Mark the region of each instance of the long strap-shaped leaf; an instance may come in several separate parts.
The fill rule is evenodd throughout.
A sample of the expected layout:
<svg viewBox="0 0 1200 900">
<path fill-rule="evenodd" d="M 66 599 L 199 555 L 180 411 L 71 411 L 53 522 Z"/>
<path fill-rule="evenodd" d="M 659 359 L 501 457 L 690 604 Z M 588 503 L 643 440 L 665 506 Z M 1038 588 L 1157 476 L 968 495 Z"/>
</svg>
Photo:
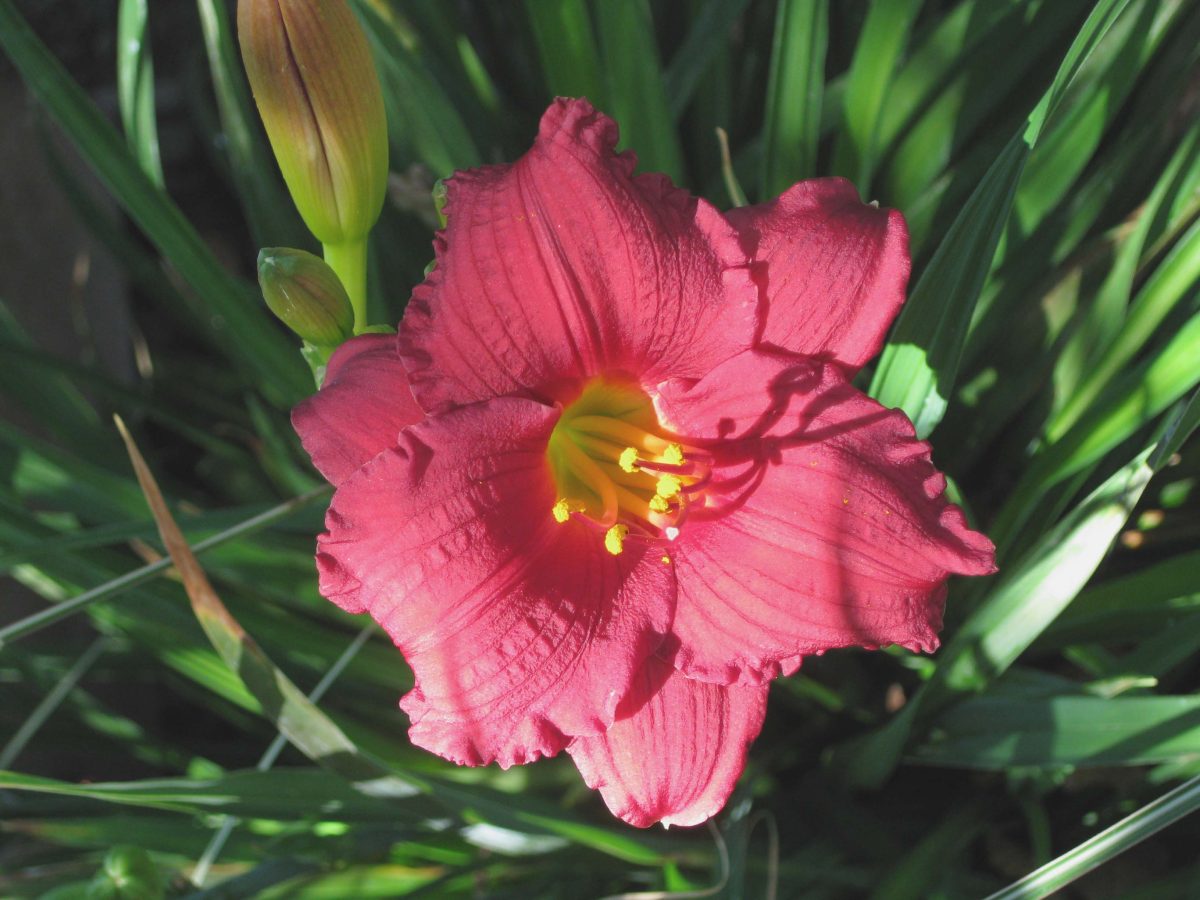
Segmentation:
<svg viewBox="0 0 1200 900">
<path fill-rule="evenodd" d="M 430 816 L 445 812 L 445 808 L 522 832 L 548 832 L 639 864 L 656 864 L 662 860 L 654 841 L 628 836 L 577 821 L 555 809 L 528 802 L 515 809 L 506 798 L 478 786 L 468 788 L 411 773 L 401 775 L 361 749 L 277 667 L 222 603 L 174 520 L 154 478 L 120 418 L 116 419 L 138 480 L 158 526 L 161 537 L 180 576 L 199 623 L 226 664 L 237 673 L 279 731 L 312 760 L 342 776 L 361 793 L 368 796 L 403 800 L 405 804 Z M 416 794 L 424 794 L 438 803 L 429 805 Z"/>
<path fill-rule="evenodd" d="M 1028 156 L 1082 64 L 1124 10 L 1131 0 L 1100 0 L 1065 55 L 1053 83 L 1018 132 L 1000 154 L 953 223 L 903 309 L 875 373 L 870 393 L 886 406 L 902 408 L 914 422 L 919 437 L 928 437 L 944 416 L 953 389 L 971 317 L 1013 204 L 1014 195 Z"/>
<path fill-rule="evenodd" d="M 197 618 L 218 653 L 229 667 L 238 674 L 280 731 L 309 757 L 344 776 L 352 783 L 377 782 L 379 790 L 390 796 L 410 796 L 419 792 L 418 785 L 403 780 L 381 763 L 363 753 L 272 661 L 229 612 L 212 586 L 171 514 L 155 480 L 123 422 L 117 417 L 116 422 L 130 456 L 136 475 L 159 529 L 160 535 L 181 578 Z"/>
<path fill-rule="evenodd" d="M 1200 808 L 1200 776 L 1197 776 L 1006 888 L 989 896 L 986 900 L 1041 900 L 1157 832 Z"/>
<path fill-rule="evenodd" d="M 67 72 L 39 40 L 9 0 L 0 0 L 0 45 L 21 74 L 27 87 L 51 114 L 120 203 L 206 305 L 205 314 L 199 317 L 225 351 L 259 383 L 264 393 L 280 406 L 289 406 L 311 391 L 311 378 L 295 350 L 269 320 L 263 308 L 246 285 L 224 270 L 199 235 L 169 198 L 146 176 L 116 130 L 106 121 Z"/>
</svg>

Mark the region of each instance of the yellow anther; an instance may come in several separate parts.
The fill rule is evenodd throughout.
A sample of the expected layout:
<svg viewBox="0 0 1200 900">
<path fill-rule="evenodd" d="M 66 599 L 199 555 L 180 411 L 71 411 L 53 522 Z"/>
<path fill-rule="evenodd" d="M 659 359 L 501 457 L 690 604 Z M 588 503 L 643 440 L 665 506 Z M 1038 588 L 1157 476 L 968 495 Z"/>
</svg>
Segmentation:
<svg viewBox="0 0 1200 900">
<path fill-rule="evenodd" d="M 637 449 L 631 446 L 626 448 L 620 455 L 619 460 L 619 464 L 623 471 L 630 473 L 635 473 L 639 471 L 637 464 L 638 457 L 638 453 Z"/>
<path fill-rule="evenodd" d="M 667 499 L 659 495 L 655 495 L 648 503 L 650 510 L 659 513 L 665 513 L 669 511 L 670 507 Z"/>
<path fill-rule="evenodd" d="M 663 452 L 662 457 L 664 462 L 673 465 L 682 465 L 684 461 L 684 456 L 682 446 L 678 443 L 670 443 Z"/>
<path fill-rule="evenodd" d="M 552 509 L 552 513 L 556 521 L 561 524 L 567 522 L 570 516 L 570 505 L 566 499 L 562 498 L 555 503 Z"/>
<path fill-rule="evenodd" d="M 622 524 L 618 524 L 609 528 L 605 535 L 605 547 L 612 555 L 619 555 L 623 550 L 623 546 L 624 540 L 629 530 L 627 526 Z"/>
<path fill-rule="evenodd" d="M 552 513 L 556 521 L 561 524 L 567 522 L 570 517 L 571 513 L 586 511 L 586 505 L 577 499 L 560 498 L 552 508 Z"/>
<path fill-rule="evenodd" d="M 661 558 L 661 562 L 665 565 L 670 565 L 671 561 L 670 557 L 664 554 Z"/>
<path fill-rule="evenodd" d="M 669 499 L 678 495 L 683 485 L 682 480 L 674 475 L 668 474 L 664 474 L 657 480 L 656 491 L 657 495 L 663 498 Z"/>
</svg>

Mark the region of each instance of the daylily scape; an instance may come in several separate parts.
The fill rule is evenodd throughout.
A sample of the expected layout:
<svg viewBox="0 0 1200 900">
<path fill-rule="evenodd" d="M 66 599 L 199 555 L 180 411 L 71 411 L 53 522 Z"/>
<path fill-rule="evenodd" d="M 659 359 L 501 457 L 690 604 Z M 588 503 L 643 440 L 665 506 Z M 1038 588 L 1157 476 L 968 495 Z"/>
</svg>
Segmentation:
<svg viewBox="0 0 1200 900">
<path fill-rule="evenodd" d="M 315 465 L 337 487 L 316 552 L 322 594 L 351 613 L 369 613 L 386 630 L 415 673 L 415 688 L 401 700 L 414 743 L 459 764 L 512 766 L 565 751 L 615 814 L 635 826 L 700 823 L 721 810 L 745 764 L 748 747 L 762 727 L 769 682 L 795 671 L 804 657 L 838 647 L 896 645 L 927 652 L 936 649 L 948 575 L 994 572 L 993 547 L 944 496 L 945 483 L 903 413 L 882 408 L 851 385 L 853 374 L 876 354 L 903 300 L 910 264 L 902 216 L 861 202 L 853 186 L 840 178 L 801 182 L 770 203 L 722 213 L 655 174 L 636 174 L 633 153 L 616 153 L 617 125 L 583 100 L 559 99 L 546 111 L 533 147 L 518 162 L 457 173 L 448 183 L 447 226 L 436 238 L 436 265 L 413 295 L 396 335 L 364 334 L 347 342 L 331 357 L 321 391 L 294 409 L 293 422 Z"/>
</svg>

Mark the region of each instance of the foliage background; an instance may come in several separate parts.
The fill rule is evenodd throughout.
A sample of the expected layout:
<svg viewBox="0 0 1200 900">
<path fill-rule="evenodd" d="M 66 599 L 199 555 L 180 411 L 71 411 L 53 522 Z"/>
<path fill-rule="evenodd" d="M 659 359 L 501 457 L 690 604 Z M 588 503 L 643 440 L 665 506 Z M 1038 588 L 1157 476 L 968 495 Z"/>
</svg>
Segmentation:
<svg viewBox="0 0 1200 900">
<path fill-rule="evenodd" d="M 0 176 L 5 272 L 0 311 L 0 563 L 7 578 L 0 622 L 0 896 L 590 897 L 625 891 L 715 890 L 706 897 L 983 897 L 1049 862 L 1040 882 L 998 896 L 1039 896 L 1095 862 L 1105 867 L 1069 888 L 1067 896 L 1162 898 L 1200 894 L 1194 817 L 1128 848 L 1200 803 L 1200 515 L 1196 385 L 1200 380 L 1200 5 L 1192 0 L 854 0 L 527 0 L 523 3 L 355 0 L 384 81 L 392 147 L 391 199 L 374 234 L 370 288 L 377 321 L 395 321 L 431 256 L 433 182 L 457 168 L 513 159 L 527 147 L 551 96 L 584 94 L 615 117 L 646 170 L 661 170 L 722 206 L 769 198 L 799 178 L 838 173 L 909 218 L 916 267 L 908 307 L 862 386 L 912 415 L 974 521 L 998 542 L 1001 575 L 952 587 L 943 651 L 929 659 L 898 651 L 829 653 L 773 687 L 767 723 L 737 793 L 713 829 L 636 831 L 614 822 L 565 758 L 507 771 L 457 769 L 407 745 L 396 701 L 412 678 L 385 639 L 316 595 L 311 549 L 328 496 L 287 426 L 287 409 L 313 388 L 298 353 L 255 295 L 252 264 L 259 246 L 311 246 L 283 190 L 248 99 L 230 26 L 232 4 L 0 0 L 7 168 Z M 110 418 L 124 417 L 227 611 L 187 601 Z M 1114 840 L 1096 849 L 1082 842 L 1120 820 Z M 726 130 L 732 165 L 725 172 L 715 128 Z M 1167 806 L 1146 805 L 1177 787 Z"/>
</svg>

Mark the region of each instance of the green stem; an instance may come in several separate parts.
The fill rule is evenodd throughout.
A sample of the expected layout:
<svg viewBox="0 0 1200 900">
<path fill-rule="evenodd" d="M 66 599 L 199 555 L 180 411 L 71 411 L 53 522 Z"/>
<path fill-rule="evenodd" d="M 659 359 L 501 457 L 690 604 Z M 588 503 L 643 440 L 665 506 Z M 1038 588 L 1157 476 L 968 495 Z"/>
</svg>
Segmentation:
<svg viewBox="0 0 1200 900">
<path fill-rule="evenodd" d="M 339 277 L 349 296 L 354 313 L 354 334 L 361 334 L 367 326 L 366 284 L 367 244 L 365 237 L 357 241 L 352 241 L 341 244 L 323 244 L 324 259 Z"/>
</svg>

